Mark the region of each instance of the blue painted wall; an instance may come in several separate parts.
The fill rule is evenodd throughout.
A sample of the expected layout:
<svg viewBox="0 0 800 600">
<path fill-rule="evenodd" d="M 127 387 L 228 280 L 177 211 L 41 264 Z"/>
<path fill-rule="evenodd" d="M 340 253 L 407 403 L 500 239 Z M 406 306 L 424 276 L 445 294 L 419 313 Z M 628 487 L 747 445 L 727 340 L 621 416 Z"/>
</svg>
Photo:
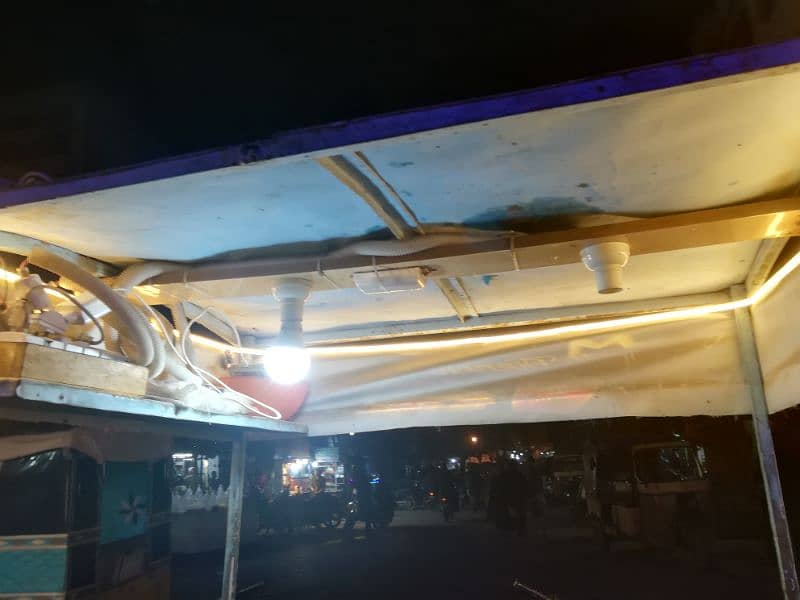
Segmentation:
<svg viewBox="0 0 800 600">
<path fill-rule="evenodd" d="M 17 546 L 10 550 L 3 550 L 0 545 L 0 594 L 17 593 L 56 593 L 65 591 L 67 548 L 63 547 L 27 549 Z"/>
<path fill-rule="evenodd" d="M 101 526 L 100 543 L 104 544 L 137 536 L 146 533 L 149 524 L 151 508 L 151 478 L 148 463 L 140 462 L 108 462 L 105 466 L 105 480 L 103 484 L 100 517 Z"/>
</svg>

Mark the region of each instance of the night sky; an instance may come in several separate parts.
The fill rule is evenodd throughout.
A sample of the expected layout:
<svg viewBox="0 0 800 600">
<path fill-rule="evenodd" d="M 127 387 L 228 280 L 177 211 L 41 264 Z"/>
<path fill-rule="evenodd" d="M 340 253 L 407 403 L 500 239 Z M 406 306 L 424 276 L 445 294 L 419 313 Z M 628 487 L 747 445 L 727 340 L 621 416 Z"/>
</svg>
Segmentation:
<svg viewBox="0 0 800 600">
<path fill-rule="evenodd" d="M 777 41 L 800 33 L 800 23 L 775 22 L 782 0 L 762 0 L 755 16 L 744 8 L 751 2 L 614 0 L 603 2 L 580 0 L 480 3 L 329 3 L 320 8 L 308 3 L 200 3 L 176 0 L 140 2 L 105 2 L 89 10 L 81 3 L 30 2 L 21 9 L 4 8 L 0 36 L 3 59 L 0 100 L 0 178 L 14 180 L 27 170 L 46 170 L 56 178 L 261 138 L 279 131 L 384 112 L 516 90 L 765 41 Z"/>
</svg>

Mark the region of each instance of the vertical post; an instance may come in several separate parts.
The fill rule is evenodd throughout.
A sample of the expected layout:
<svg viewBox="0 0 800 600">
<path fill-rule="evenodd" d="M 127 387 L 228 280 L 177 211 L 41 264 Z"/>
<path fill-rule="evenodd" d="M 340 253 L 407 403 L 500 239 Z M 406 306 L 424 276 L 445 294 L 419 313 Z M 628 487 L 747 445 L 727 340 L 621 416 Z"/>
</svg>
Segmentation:
<svg viewBox="0 0 800 600">
<path fill-rule="evenodd" d="M 752 404 L 752 419 L 760 466 L 763 479 L 771 527 L 780 574 L 784 598 L 794 600 L 800 600 L 800 592 L 794 556 L 772 435 L 769 423 L 769 413 L 765 395 L 762 372 L 752 325 L 750 309 L 746 307 L 735 309 L 735 316 L 742 367 L 749 387 Z M 735 286 L 732 290 L 733 299 L 743 298 L 745 294 L 743 286 Z"/>
<path fill-rule="evenodd" d="M 246 440 L 244 432 L 232 441 L 232 454 L 230 480 L 228 495 L 227 519 L 225 553 L 222 588 L 222 600 L 234 600 L 237 590 L 237 580 L 241 531 L 242 509 L 245 474 Z"/>
</svg>

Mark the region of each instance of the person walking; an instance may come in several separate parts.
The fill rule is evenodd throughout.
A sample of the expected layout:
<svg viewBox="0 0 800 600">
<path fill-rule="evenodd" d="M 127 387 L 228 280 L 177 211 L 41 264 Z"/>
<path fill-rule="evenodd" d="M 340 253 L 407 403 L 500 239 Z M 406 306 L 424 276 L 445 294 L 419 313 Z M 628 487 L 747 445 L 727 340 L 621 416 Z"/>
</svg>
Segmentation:
<svg viewBox="0 0 800 600">
<path fill-rule="evenodd" d="M 527 482 L 524 476 L 520 470 L 517 462 L 509 459 L 504 476 L 503 486 L 509 519 L 509 527 L 517 531 L 520 536 L 524 535 L 526 531 L 527 521 L 527 499 L 528 495 Z"/>
</svg>

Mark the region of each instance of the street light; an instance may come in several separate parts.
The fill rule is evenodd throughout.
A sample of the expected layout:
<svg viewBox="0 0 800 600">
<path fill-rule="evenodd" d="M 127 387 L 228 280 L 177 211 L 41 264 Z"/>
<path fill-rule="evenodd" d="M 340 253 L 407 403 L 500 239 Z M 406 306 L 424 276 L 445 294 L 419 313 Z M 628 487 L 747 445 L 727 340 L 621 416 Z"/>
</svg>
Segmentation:
<svg viewBox="0 0 800 600">
<path fill-rule="evenodd" d="M 475 435 L 471 436 L 470 440 L 473 444 L 477 444 L 479 440 L 480 439 L 476 436 Z"/>
</svg>

